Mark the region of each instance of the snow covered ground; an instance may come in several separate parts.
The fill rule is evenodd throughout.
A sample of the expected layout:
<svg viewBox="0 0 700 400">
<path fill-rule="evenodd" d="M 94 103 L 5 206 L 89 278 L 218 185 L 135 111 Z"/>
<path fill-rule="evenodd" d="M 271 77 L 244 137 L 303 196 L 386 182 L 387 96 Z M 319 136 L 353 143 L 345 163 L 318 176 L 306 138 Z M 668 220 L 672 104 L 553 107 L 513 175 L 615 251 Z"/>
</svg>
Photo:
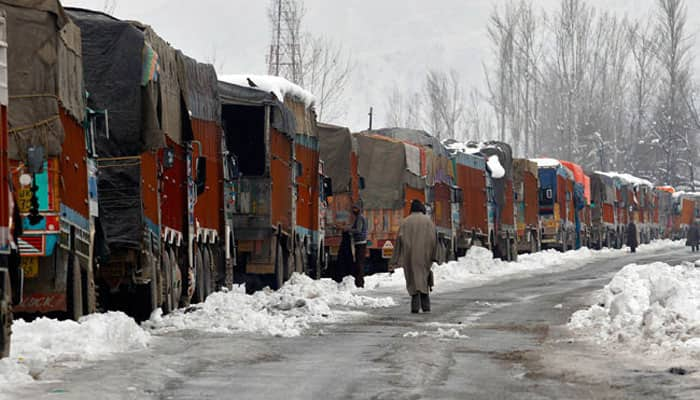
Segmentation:
<svg viewBox="0 0 700 400">
<path fill-rule="evenodd" d="M 568 327 L 585 339 L 606 347 L 638 353 L 653 357 L 671 358 L 700 356 L 700 261 L 677 266 L 672 266 L 660 262 L 644 265 L 631 264 L 625 267 L 616 274 L 612 280 L 599 294 L 598 302 L 589 308 L 574 313 Z"/>
<path fill-rule="evenodd" d="M 56 365 L 77 366 L 84 362 L 102 359 L 116 353 L 146 350 L 153 336 L 180 330 L 193 330 L 237 334 L 241 333 L 289 337 L 301 335 L 313 324 L 346 321 L 366 314 L 363 310 L 397 305 L 396 299 L 406 296 L 403 272 L 398 270 L 392 274 L 379 274 L 366 277 L 366 289 L 355 289 L 351 278 L 339 283 L 326 279 L 315 281 L 303 275 L 295 275 L 278 291 L 263 290 L 250 296 L 246 295 L 243 287 L 213 294 L 203 303 L 164 316 L 158 311 L 140 326 L 121 312 L 92 315 L 83 318 L 78 322 L 53 320 L 44 318 L 28 323 L 20 320 L 15 322 L 11 358 L 0 361 L 0 390 L 7 384 L 18 384 L 41 379 L 46 369 Z M 593 251 L 584 249 L 562 253 L 550 251 L 520 257 L 518 262 L 510 263 L 494 260 L 487 250 L 475 247 L 463 259 L 434 267 L 437 292 L 476 286 L 500 280 L 574 269 L 587 263 L 620 256 L 627 250 L 609 250 Z M 459 330 L 454 327 L 437 327 L 424 332 L 408 332 L 407 337 L 430 336 L 444 338 L 462 338 Z M 648 253 L 684 247 L 682 242 L 661 241 L 640 247 L 639 252 Z"/>
</svg>

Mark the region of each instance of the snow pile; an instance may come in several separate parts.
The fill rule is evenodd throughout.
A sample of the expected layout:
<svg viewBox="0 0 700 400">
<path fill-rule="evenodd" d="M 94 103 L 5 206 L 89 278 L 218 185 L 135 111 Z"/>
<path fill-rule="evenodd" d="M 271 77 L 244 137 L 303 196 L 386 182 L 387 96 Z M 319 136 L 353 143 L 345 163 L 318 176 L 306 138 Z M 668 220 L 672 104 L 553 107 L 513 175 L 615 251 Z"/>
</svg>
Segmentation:
<svg viewBox="0 0 700 400">
<path fill-rule="evenodd" d="M 506 262 L 499 259 L 494 259 L 492 254 L 488 249 L 481 247 L 472 247 L 465 256 L 456 261 L 449 262 L 441 265 L 433 265 L 433 269 L 436 291 L 452 290 L 457 287 L 474 286 L 485 284 L 500 279 L 518 277 L 524 277 L 539 274 L 575 269 L 594 261 L 612 258 L 626 253 L 628 248 L 593 250 L 583 248 L 563 253 L 553 250 L 544 251 L 532 254 L 520 255 L 517 262 Z M 376 274 L 365 278 L 366 287 L 374 289 L 405 287 L 405 282 L 403 270 L 399 268 L 392 274 Z M 638 247 L 638 253 L 650 253 L 665 250 L 684 248 L 684 244 L 679 241 L 662 240 Z"/>
<path fill-rule="evenodd" d="M 500 179 L 504 177 L 506 173 L 505 169 L 502 166 L 497 155 L 493 155 L 488 157 L 487 164 L 491 173 L 492 178 L 496 179 Z"/>
<path fill-rule="evenodd" d="M 156 312 L 144 326 L 158 332 L 186 329 L 193 329 L 211 332 L 235 333 L 246 332 L 288 337 L 299 336 L 314 323 L 335 323 L 353 312 L 334 309 L 338 307 L 353 308 L 369 308 L 390 307 L 396 304 L 391 297 L 380 298 L 358 295 L 352 279 L 348 277 L 341 284 L 329 279 L 314 280 L 305 275 L 296 274 L 278 291 L 264 290 L 246 296 L 244 287 L 240 286 L 231 291 L 219 292 L 210 295 L 205 302 L 184 310 L 179 310 L 164 317 Z"/>
<path fill-rule="evenodd" d="M 560 166 L 561 166 L 561 162 L 558 160 L 550 158 L 536 158 L 534 159 L 529 160 L 536 163 L 537 163 L 539 168 L 556 168 Z"/>
<path fill-rule="evenodd" d="M 134 320 L 121 312 L 112 312 L 104 314 L 94 314 L 81 318 L 79 322 L 40 318 L 32 322 L 20 320 L 14 321 L 10 359 L 0 361 L 0 384 L 29 382 L 33 379 L 39 379 L 44 371 L 53 364 L 79 364 L 84 361 L 99 360 L 110 354 L 143 350 L 148 346 L 151 335 L 138 326 Z"/>
<path fill-rule="evenodd" d="M 313 107 L 316 102 L 316 98 L 312 93 L 289 81 L 284 78 L 276 76 L 256 75 L 224 75 L 218 77 L 221 81 L 245 87 L 251 87 L 248 80 L 252 81 L 258 89 L 268 92 L 272 92 L 277 97 L 279 101 L 284 102 L 287 95 L 297 99 L 303 102 L 307 108 Z"/>
<path fill-rule="evenodd" d="M 591 337 L 598 343 L 622 346 L 649 354 L 666 354 L 672 353 L 700 354 L 700 269 L 689 263 L 679 266 L 673 266 L 658 262 L 645 265 L 628 265 L 616 274 L 612 280 L 603 290 L 600 303 L 589 308 L 574 313 L 568 326 L 577 333 Z"/>
<path fill-rule="evenodd" d="M 469 337 L 463 334 L 458 330 L 454 328 L 449 328 L 445 329 L 439 328 L 435 331 L 411 331 L 404 334 L 403 337 L 407 338 L 428 337 L 442 339 L 468 339 Z"/>
</svg>

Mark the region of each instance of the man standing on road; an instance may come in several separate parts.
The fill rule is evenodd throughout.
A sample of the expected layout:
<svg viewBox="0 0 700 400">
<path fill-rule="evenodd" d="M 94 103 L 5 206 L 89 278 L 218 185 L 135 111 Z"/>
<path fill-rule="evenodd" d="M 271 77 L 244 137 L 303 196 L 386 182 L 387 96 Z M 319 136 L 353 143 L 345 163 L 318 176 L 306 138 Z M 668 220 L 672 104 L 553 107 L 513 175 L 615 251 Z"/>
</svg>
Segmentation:
<svg viewBox="0 0 700 400">
<path fill-rule="evenodd" d="M 420 201 L 414 200 L 411 205 L 411 214 L 401 223 L 391 263 L 393 267 L 403 267 L 405 276 L 407 290 L 411 298 L 411 313 L 418 313 L 421 308 L 425 312 L 430 312 L 430 299 L 429 294 L 431 287 L 431 264 L 436 261 L 437 239 L 436 228 L 431 219 L 425 215 L 425 208 Z"/>
<path fill-rule="evenodd" d="M 698 252 L 700 245 L 700 226 L 698 225 L 698 221 L 695 221 L 688 230 L 686 246 L 690 246 L 692 252 Z"/>
<path fill-rule="evenodd" d="M 638 245 L 637 233 L 637 229 L 636 224 L 632 221 L 630 221 L 627 227 L 627 245 L 630 247 L 631 253 L 635 253 Z"/>
<path fill-rule="evenodd" d="M 352 274 L 355 279 L 355 283 L 356 287 L 364 287 L 364 277 L 365 259 L 367 248 L 367 222 L 362 212 L 362 206 L 361 202 L 356 202 L 351 209 L 354 216 L 353 223 L 349 231 L 352 238 L 353 262 Z"/>
</svg>

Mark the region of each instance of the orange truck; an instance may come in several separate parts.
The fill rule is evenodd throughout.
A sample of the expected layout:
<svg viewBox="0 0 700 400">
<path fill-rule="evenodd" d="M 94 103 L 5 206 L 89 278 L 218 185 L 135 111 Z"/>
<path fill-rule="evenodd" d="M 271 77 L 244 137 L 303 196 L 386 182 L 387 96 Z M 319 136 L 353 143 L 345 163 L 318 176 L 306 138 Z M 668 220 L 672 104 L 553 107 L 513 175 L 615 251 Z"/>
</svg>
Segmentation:
<svg viewBox="0 0 700 400">
<path fill-rule="evenodd" d="M 455 151 L 452 158 L 456 175 L 456 185 L 462 191 L 460 200 L 456 211 L 458 224 L 457 228 L 456 251 L 456 256 L 464 256 L 470 247 L 475 246 L 490 247 L 490 238 L 488 197 L 485 160 L 482 156 L 471 154 L 461 151 Z"/>
<path fill-rule="evenodd" d="M 266 285 L 278 288 L 295 272 L 317 276 L 323 264 L 323 251 L 322 191 L 323 173 L 319 155 L 319 146 L 315 114 L 311 97 L 306 91 L 280 78 L 259 76 L 225 76 L 219 84 L 225 142 L 227 150 L 238 167 L 232 190 L 226 190 L 227 213 L 230 225 L 236 227 L 237 253 L 234 275 L 235 282 L 246 283 L 246 289 L 251 292 Z"/>
<path fill-rule="evenodd" d="M 613 178 L 606 174 L 600 172 L 596 172 L 591 175 L 591 197 L 590 201 L 591 217 L 591 222 L 590 243 L 593 248 L 600 249 L 604 247 L 613 247 L 617 241 L 618 225 L 618 216 L 616 211 L 617 203 L 617 192 Z"/>
<path fill-rule="evenodd" d="M 7 42 L 23 44 L 7 48 L 7 63 L 10 82 L 8 116 L 10 125 L 9 156 L 12 167 L 12 178 L 17 189 L 18 205 L 24 232 L 19 241 L 22 268 L 26 277 L 22 302 L 14 310 L 21 313 L 41 313 L 58 312 L 75 319 L 96 309 L 93 256 L 97 209 L 95 188 L 96 170 L 94 160 L 85 141 L 94 126 L 93 116 L 86 109 L 81 52 L 81 31 L 69 18 L 57 0 L 37 4 L 9 1 L 0 1 L 0 7 L 6 12 Z M 52 54 L 51 62 L 46 62 L 45 54 Z"/>
<path fill-rule="evenodd" d="M 342 239 L 342 232 L 336 225 L 351 224 L 352 220 L 351 213 L 353 204 L 359 201 L 359 190 L 364 187 L 364 181 L 358 173 L 358 157 L 356 140 L 348 128 L 327 124 L 318 123 L 318 128 L 320 155 L 323 162 L 326 180 L 324 186 L 328 195 L 323 216 L 325 220 L 325 231 L 323 247 L 324 257 L 327 263 L 324 275 L 342 279 L 342 272 L 337 269 L 337 261 Z"/>
<path fill-rule="evenodd" d="M 537 252 L 541 248 L 540 237 L 540 228 L 538 203 L 539 185 L 538 165 L 534 162 L 526 159 L 515 159 L 513 166 L 513 177 L 515 197 L 515 203 L 517 223 L 517 231 L 518 253 L 532 253 Z"/>
<path fill-rule="evenodd" d="M 567 161 L 561 161 L 562 164 L 573 173 L 574 179 L 573 186 L 573 207 L 571 210 L 574 214 L 576 237 L 576 243 L 574 247 L 578 249 L 583 246 L 589 247 L 590 243 L 590 187 L 590 178 L 584 172 L 583 168 L 579 165 L 575 163 Z"/>
<path fill-rule="evenodd" d="M 23 277 L 19 266 L 20 262 L 17 244 L 15 238 L 14 223 L 21 222 L 12 220 L 16 210 L 9 180 L 10 174 L 8 154 L 8 133 L 7 112 L 8 100 L 7 39 L 7 20 L 5 11 L 0 8 L 0 358 L 9 356 L 13 305 L 17 304 L 21 299 Z"/>
<path fill-rule="evenodd" d="M 411 202 L 417 200 L 425 203 L 426 180 L 421 171 L 420 150 L 417 146 L 398 140 L 370 132 L 355 134 L 358 146 L 358 172 L 364 179 L 365 184 L 360 193 L 368 226 L 368 250 L 367 269 L 371 272 L 383 272 L 389 269 L 388 261 L 391 257 L 401 221 L 409 214 Z"/>
<path fill-rule="evenodd" d="M 700 220 L 700 193 L 696 193 L 680 191 L 673 193 L 674 208 L 673 211 L 673 224 L 672 239 L 678 239 L 685 238 L 689 227 L 696 221 Z"/>
</svg>

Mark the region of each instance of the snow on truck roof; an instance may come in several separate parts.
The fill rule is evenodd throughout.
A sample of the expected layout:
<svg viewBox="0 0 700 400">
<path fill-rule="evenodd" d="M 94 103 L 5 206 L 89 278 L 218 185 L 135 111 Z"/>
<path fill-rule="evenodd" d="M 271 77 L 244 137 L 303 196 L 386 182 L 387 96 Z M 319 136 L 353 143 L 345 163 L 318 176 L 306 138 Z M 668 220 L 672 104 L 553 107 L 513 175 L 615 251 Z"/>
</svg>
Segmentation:
<svg viewBox="0 0 700 400">
<path fill-rule="evenodd" d="M 649 188 L 653 188 L 655 186 L 651 182 L 645 179 L 639 178 L 629 174 L 625 173 L 609 172 L 595 171 L 595 173 L 606 176 L 611 178 L 615 178 L 619 179 L 625 183 L 630 184 L 636 187 L 639 186 L 645 186 Z"/>
<path fill-rule="evenodd" d="M 561 163 L 559 160 L 550 158 L 535 158 L 530 160 L 538 164 L 538 167 L 545 168 L 555 168 L 563 165 Z"/>
<path fill-rule="evenodd" d="M 266 92 L 271 92 L 277 97 L 279 101 L 284 102 L 286 96 L 291 96 L 303 102 L 307 108 L 313 107 L 316 102 L 316 97 L 310 92 L 284 78 L 275 76 L 244 74 L 219 75 L 219 80 L 236 85 L 246 87 L 253 87 Z M 255 85 L 251 86 L 251 82 Z"/>
</svg>

